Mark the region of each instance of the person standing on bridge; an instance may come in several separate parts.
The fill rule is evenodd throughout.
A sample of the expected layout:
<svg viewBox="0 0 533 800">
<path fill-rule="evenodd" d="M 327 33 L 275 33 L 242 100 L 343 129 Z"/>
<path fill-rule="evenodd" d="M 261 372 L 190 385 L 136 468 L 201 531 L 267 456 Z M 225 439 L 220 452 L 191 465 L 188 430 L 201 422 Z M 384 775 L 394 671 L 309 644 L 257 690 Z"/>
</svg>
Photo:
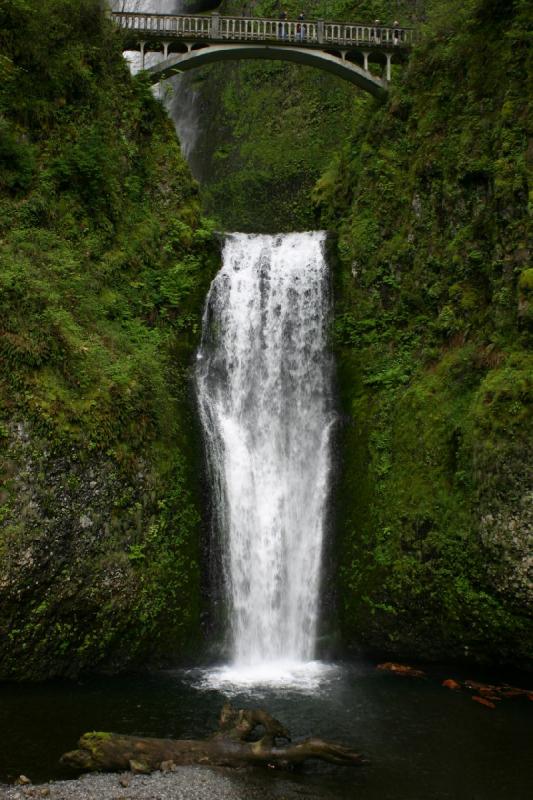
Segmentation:
<svg viewBox="0 0 533 800">
<path fill-rule="evenodd" d="M 283 39 L 286 38 L 286 23 L 288 16 L 286 10 L 282 10 L 279 16 L 279 18 L 281 21 L 279 25 L 279 38 Z"/>
<path fill-rule="evenodd" d="M 393 43 L 394 45 L 398 45 L 400 40 L 400 36 L 399 23 L 396 19 L 393 24 L 394 28 L 393 33 Z"/>
<path fill-rule="evenodd" d="M 299 41 L 303 41 L 304 35 L 304 26 L 303 22 L 306 16 L 301 12 L 298 17 L 298 21 L 296 27 L 296 37 Z"/>
</svg>

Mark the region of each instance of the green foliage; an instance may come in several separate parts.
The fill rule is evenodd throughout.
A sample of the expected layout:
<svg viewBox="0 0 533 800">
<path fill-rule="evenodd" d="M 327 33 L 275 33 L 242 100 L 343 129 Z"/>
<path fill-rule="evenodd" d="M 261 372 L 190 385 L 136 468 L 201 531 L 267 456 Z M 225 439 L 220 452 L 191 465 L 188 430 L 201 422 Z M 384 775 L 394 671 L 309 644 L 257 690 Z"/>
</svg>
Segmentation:
<svg viewBox="0 0 533 800">
<path fill-rule="evenodd" d="M 0 188 L 9 190 L 13 192 L 24 191 L 28 189 L 35 173 L 35 154 L 33 148 L 21 135 L 17 135 L 16 130 L 5 120 L 0 118 Z"/>
<path fill-rule="evenodd" d="M 0 672 L 3 677 L 35 678 L 101 666 L 118 667 L 134 660 L 191 648 L 198 635 L 199 595 L 198 554 L 198 485 L 194 472 L 196 443 L 188 403 L 188 369 L 198 337 L 203 299 L 218 259 L 212 223 L 201 219 L 198 191 L 181 156 L 173 127 L 143 79 L 132 79 L 123 60 L 120 34 L 107 18 L 100 0 L 46 0 L 38 6 L 24 0 L 0 0 L 0 361 L 1 479 L 0 571 L 4 588 L 0 628 L 11 631 L 10 646 L 0 648 Z M 38 515 L 25 515 L 26 489 L 12 483 L 13 468 L 30 480 Z M 22 553 L 34 552 L 23 578 L 16 573 Z M 19 421 L 29 433 L 30 445 L 16 437 Z M 90 474 L 107 476 L 97 493 Z M 90 516 L 87 531 L 79 523 L 84 514 Z M 29 597 L 20 581 L 35 585 Z M 108 576 L 122 576 L 116 587 Z"/>
<path fill-rule="evenodd" d="M 365 101 L 354 87 L 315 68 L 292 65 L 283 62 L 262 60 L 237 62 L 203 69 L 195 73 L 195 89 L 200 93 L 203 112 L 194 157 L 202 184 L 202 198 L 206 208 L 217 220 L 222 229 L 272 232 L 314 228 L 317 222 L 308 198 L 313 186 L 345 139 L 351 132 Z M 395 14 L 408 21 L 411 3 L 402 1 L 391 11 L 390 3 L 380 0 L 367 0 L 361 4 L 349 0 L 320 0 L 312 7 L 302 9 L 312 18 L 373 20 L 377 17 L 392 23 Z M 261 0 L 248 7 L 254 15 L 279 17 L 280 5 L 270 0 Z M 220 8 L 221 14 L 241 13 L 242 5 L 226 0 Z M 289 2 L 283 6 L 294 19 L 302 10 L 301 3 Z M 372 67 L 379 73 L 384 65 L 376 63 Z"/>
<path fill-rule="evenodd" d="M 520 291 L 526 293 L 533 292 L 533 268 L 529 268 L 521 272 L 518 284 Z"/>
<path fill-rule="evenodd" d="M 531 76 L 530 25 L 523 3 L 498 4 L 485 0 L 428 3 L 424 35 L 404 75 L 397 74 L 388 106 L 378 109 L 366 101 L 351 138 L 316 185 L 313 196 L 324 227 L 337 227 L 339 260 L 335 278 L 337 309 L 332 334 L 338 358 L 341 398 L 347 424 L 343 437 L 343 473 L 338 491 L 340 536 L 339 545 L 342 624 L 346 638 L 419 656 L 470 655 L 481 658 L 527 664 L 533 641 L 524 567 L 527 551 L 527 500 L 531 477 L 527 467 L 532 440 L 531 404 L 533 364 L 530 357 L 528 239 L 528 82 Z"/>
</svg>

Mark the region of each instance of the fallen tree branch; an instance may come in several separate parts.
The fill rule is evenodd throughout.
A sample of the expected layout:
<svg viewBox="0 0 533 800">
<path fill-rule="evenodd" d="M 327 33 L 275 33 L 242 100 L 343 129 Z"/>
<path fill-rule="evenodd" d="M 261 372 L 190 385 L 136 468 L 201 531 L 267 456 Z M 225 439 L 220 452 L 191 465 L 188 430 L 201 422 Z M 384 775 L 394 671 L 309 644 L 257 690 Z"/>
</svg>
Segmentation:
<svg viewBox="0 0 533 800">
<path fill-rule="evenodd" d="M 198 764 L 237 767 L 251 765 L 265 765 L 286 769 L 310 759 L 317 759 L 338 765 L 351 766 L 363 763 L 363 757 L 346 746 L 316 738 L 310 738 L 297 743 L 291 743 L 289 732 L 281 723 L 261 709 L 235 709 L 229 704 L 224 704 L 219 719 L 219 731 L 205 740 L 180 740 L 143 738 L 110 733 L 85 733 L 78 742 L 79 749 L 66 753 L 61 758 L 61 763 L 65 766 L 84 771 L 115 771 L 133 769 L 140 772 L 149 772 L 174 765 L 185 765 Z M 262 727 L 265 733 L 259 738 L 253 739 L 257 727 Z M 277 738 L 289 741 L 287 745 L 279 746 L 276 742 Z"/>
</svg>

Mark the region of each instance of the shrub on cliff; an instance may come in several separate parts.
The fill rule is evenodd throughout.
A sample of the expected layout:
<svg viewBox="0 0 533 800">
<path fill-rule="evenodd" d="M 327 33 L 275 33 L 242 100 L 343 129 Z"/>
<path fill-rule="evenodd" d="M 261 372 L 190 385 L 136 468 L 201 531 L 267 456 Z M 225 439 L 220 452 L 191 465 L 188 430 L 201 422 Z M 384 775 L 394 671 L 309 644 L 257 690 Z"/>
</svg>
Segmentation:
<svg viewBox="0 0 533 800">
<path fill-rule="evenodd" d="M 187 369 L 198 332 L 203 299 L 216 258 L 200 215 L 197 189 L 181 156 L 172 125 L 142 78 L 132 79 L 122 56 L 121 37 L 98 0 L 0 0 L 0 355 L 1 487 L 0 496 L 0 677 L 43 677 L 100 667 L 117 668 L 134 660 L 179 651 L 198 637 L 199 602 L 197 482 L 193 475 L 195 445 L 187 402 Z"/>
<path fill-rule="evenodd" d="M 340 264 L 337 274 L 338 309 L 334 330 L 344 408 L 353 424 L 346 427 L 345 466 L 342 483 L 340 564 L 343 627 L 348 638 L 419 655 L 469 655 L 527 665 L 533 645 L 529 567 L 531 512 L 531 336 L 527 289 L 531 228 L 528 190 L 531 176 L 528 105 L 531 99 L 531 19 L 528 2 L 497 3 L 492 0 L 428 2 L 428 19 L 406 72 L 396 77 L 387 106 L 367 109 L 348 144 L 316 188 L 315 196 L 324 226 L 338 227 Z"/>
</svg>

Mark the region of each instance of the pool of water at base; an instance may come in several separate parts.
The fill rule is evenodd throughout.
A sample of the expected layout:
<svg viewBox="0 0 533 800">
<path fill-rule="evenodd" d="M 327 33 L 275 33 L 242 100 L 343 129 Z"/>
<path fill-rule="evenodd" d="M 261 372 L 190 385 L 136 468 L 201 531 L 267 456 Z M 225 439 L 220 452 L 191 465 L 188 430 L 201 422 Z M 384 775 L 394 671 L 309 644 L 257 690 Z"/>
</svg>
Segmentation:
<svg viewBox="0 0 533 800">
<path fill-rule="evenodd" d="M 443 689 L 438 678 L 412 679 L 378 671 L 370 663 L 330 665 L 313 664 L 302 673 L 286 671 L 270 682 L 265 676 L 241 675 L 225 669 L 167 671 L 134 676 L 86 679 L 77 683 L 56 682 L 33 685 L 0 685 L 0 781 L 9 781 L 23 772 L 36 782 L 73 776 L 57 765 L 61 753 L 74 747 L 81 733 L 93 730 L 106 730 L 142 736 L 191 738 L 207 736 L 216 728 L 219 709 L 226 698 L 239 707 L 262 706 L 286 724 L 295 738 L 313 735 L 341 741 L 364 753 L 370 762 L 361 767 L 349 769 L 317 764 L 306 766 L 305 771 L 287 775 L 266 769 L 250 773 L 234 771 L 235 799 L 247 798 L 246 781 L 255 794 L 259 780 L 266 799 L 318 798 L 327 800 L 531 800 L 533 796 L 533 703 L 525 698 L 504 701 L 494 710 L 473 702 L 469 693 Z"/>
</svg>

